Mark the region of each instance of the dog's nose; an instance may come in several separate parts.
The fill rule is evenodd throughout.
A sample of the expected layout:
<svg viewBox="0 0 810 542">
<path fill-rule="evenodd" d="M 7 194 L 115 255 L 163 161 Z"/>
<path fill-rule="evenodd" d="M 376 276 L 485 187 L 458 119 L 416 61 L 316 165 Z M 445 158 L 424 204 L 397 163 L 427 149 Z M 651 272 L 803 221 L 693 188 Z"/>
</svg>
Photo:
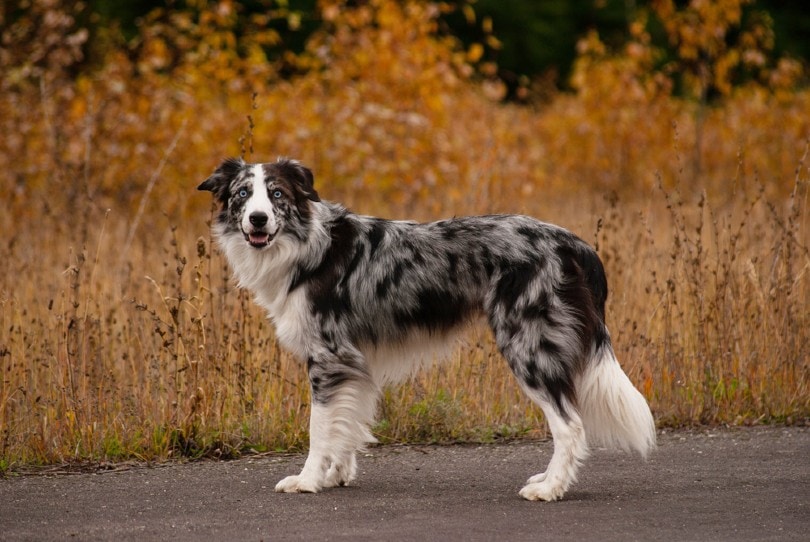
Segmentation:
<svg viewBox="0 0 810 542">
<path fill-rule="evenodd" d="M 254 212 L 249 215 L 249 221 L 253 226 L 258 228 L 262 227 L 267 224 L 268 218 L 267 214 L 262 212 Z"/>
</svg>

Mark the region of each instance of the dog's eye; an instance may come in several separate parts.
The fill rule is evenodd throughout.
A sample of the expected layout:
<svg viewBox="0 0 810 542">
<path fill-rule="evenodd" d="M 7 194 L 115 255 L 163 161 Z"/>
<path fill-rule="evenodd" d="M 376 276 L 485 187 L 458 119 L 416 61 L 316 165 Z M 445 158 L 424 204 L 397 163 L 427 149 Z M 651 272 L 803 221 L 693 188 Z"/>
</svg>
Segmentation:
<svg viewBox="0 0 810 542">
<path fill-rule="evenodd" d="M 272 195 L 274 199 L 278 199 L 282 197 L 282 193 L 280 190 L 277 190 L 273 191 Z"/>
<path fill-rule="evenodd" d="M 244 189 L 239 190 L 238 195 L 241 198 L 245 198 L 248 196 L 248 192 L 247 190 L 243 188 Z"/>
</svg>

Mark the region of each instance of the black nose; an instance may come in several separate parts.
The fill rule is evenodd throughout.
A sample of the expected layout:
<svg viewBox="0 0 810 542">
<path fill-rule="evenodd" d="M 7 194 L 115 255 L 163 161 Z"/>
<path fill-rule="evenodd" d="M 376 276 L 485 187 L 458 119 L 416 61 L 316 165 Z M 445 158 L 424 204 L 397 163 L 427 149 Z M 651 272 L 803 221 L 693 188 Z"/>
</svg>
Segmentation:
<svg viewBox="0 0 810 542">
<path fill-rule="evenodd" d="M 268 220 L 267 214 L 262 212 L 254 212 L 249 215 L 249 220 L 252 225 L 259 228 L 267 224 Z"/>
</svg>

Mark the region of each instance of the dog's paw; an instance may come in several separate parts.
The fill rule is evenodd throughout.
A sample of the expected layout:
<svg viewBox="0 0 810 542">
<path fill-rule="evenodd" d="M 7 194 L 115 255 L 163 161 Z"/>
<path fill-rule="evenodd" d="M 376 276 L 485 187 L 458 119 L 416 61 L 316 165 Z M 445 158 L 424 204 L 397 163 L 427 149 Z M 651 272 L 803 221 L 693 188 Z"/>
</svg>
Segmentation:
<svg viewBox="0 0 810 542">
<path fill-rule="evenodd" d="M 346 486 L 356 479 L 356 472 L 357 468 L 354 453 L 346 458 L 344 462 L 333 462 L 327 471 L 324 484 L 324 487 L 341 487 Z"/>
<path fill-rule="evenodd" d="M 564 493 L 564 488 L 557 484 L 552 484 L 544 480 L 541 482 L 529 483 L 521 489 L 519 493 L 522 498 L 532 501 L 536 501 L 540 500 L 545 501 L 555 501 L 561 498 Z"/>
<path fill-rule="evenodd" d="M 350 472 L 348 470 L 346 466 L 333 464 L 327 472 L 324 484 L 324 487 L 340 487 L 347 486 L 350 482 L 354 480 L 354 475 Z"/>
<path fill-rule="evenodd" d="M 320 491 L 321 487 L 317 482 L 299 475 L 293 475 L 282 479 L 275 487 L 275 492 L 286 493 L 316 493 Z"/>
</svg>

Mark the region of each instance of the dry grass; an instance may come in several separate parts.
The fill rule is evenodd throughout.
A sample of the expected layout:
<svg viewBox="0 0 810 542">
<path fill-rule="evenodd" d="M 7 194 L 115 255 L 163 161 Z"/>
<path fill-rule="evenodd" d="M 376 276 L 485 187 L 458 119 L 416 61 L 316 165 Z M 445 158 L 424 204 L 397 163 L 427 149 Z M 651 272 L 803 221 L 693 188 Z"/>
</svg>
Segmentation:
<svg viewBox="0 0 810 542">
<path fill-rule="evenodd" d="M 315 37 L 312 47 L 324 64 L 293 81 L 273 80 L 257 59 L 190 57 L 172 71 L 149 70 L 113 50 L 100 74 L 70 79 L 54 74 L 3 83 L 0 105 L 2 197 L 7 209 L 0 221 L 0 471 L 21 463 L 235 454 L 245 451 L 304 448 L 309 401 L 304 368 L 278 349 L 269 323 L 248 297 L 231 286 L 224 261 L 210 245 L 210 198 L 193 190 L 224 155 L 241 153 L 264 160 L 288 154 L 313 166 L 320 194 L 374 215 L 427 219 L 456 214 L 519 211 L 567 226 L 598 247 L 609 276 L 608 322 L 620 361 L 651 404 L 659 425 L 780 422 L 805 424 L 810 416 L 810 226 L 807 219 L 808 175 L 809 93 L 745 88 L 710 108 L 672 97 L 628 55 L 581 60 L 578 67 L 579 94 L 561 97 L 539 110 L 499 105 L 488 99 L 453 43 L 434 38 L 430 6 L 380 1 L 353 19 L 336 19 L 334 33 Z M 490 439 L 543 433 L 541 414 L 520 393 L 486 333 L 473 335 L 444 366 L 420 373 L 407 384 L 386 390 L 376 434 L 384 441 Z"/>
<path fill-rule="evenodd" d="M 178 229 L 170 217 L 151 217 L 150 232 L 138 237 L 125 255 L 119 251 L 128 226 L 124 219 L 94 208 L 81 211 L 87 237 L 78 240 L 62 215 L 40 214 L 1 248 L 2 276 L 0 307 L 3 383 L 0 393 L 1 448 L 4 465 L 90 458 L 162 458 L 183 455 L 227 456 L 249 449 L 298 449 L 305 446 L 309 397 L 304 368 L 278 349 L 269 324 L 245 294 L 230 287 L 224 260 L 212 250 L 203 217 Z M 592 236 L 606 262 L 612 288 L 608 311 L 617 351 L 628 374 L 649 399 L 660 426 L 715 423 L 806 422 L 810 411 L 808 371 L 808 277 L 806 194 L 797 194 L 778 209 L 758 195 L 737 194 L 716 206 L 704 196 L 685 204 L 676 193 L 659 191 L 647 202 L 611 200 L 576 206 L 563 204 L 548 215 L 577 226 L 587 239 L 587 223 L 603 215 Z M 406 385 L 386 390 L 377 432 L 382 441 L 441 441 L 543 434 L 541 413 L 522 397 L 487 334 L 473 336 L 444 366 L 423 372 Z"/>
</svg>

